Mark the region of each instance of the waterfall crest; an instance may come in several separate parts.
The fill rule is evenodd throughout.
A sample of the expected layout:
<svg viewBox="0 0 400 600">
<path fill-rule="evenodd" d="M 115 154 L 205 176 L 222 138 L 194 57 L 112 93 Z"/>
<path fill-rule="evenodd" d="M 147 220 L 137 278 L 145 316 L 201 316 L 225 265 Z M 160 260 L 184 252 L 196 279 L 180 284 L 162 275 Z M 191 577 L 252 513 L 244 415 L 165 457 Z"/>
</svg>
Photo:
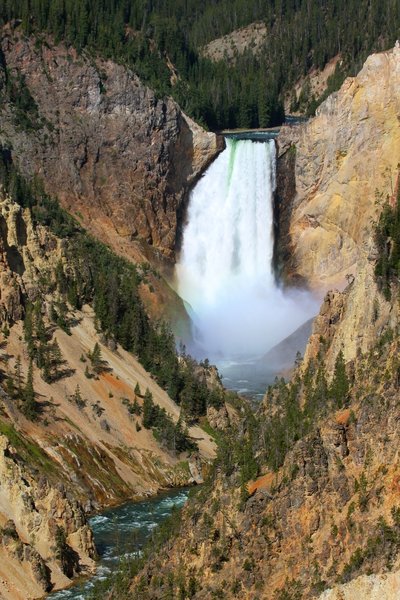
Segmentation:
<svg viewBox="0 0 400 600">
<path fill-rule="evenodd" d="M 226 147 L 195 187 L 189 201 L 187 225 L 184 230 L 182 250 L 177 269 L 178 294 L 189 304 L 195 328 L 194 337 L 203 354 L 212 357 L 248 357 L 263 353 L 289 334 L 310 316 L 301 293 L 296 293 L 296 299 L 282 292 L 276 284 L 272 266 L 274 239 L 273 222 L 273 195 L 275 188 L 275 145 L 273 140 L 259 141 L 226 139 Z"/>
</svg>

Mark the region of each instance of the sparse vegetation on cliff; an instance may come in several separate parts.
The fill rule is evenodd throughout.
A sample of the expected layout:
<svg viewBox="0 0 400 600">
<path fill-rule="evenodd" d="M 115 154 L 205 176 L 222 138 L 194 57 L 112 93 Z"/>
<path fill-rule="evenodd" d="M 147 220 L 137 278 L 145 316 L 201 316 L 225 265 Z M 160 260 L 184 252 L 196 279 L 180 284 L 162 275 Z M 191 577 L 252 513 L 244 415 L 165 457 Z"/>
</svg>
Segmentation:
<svg viewBox="0 0 400 600">
<path fill-rule="evenodd" d="M 152 599 L 164 597 L 168 589 L 173 596 L 184 589 L 187 598 L 190 578 L 195 582 L 195 597 L 221 597 L 236 598 L 246 589 L 273 598 L 310 598 L 339 583 L 346 583 L 363 573 L 388 572 L 396 565 L 399 557 L 399 512 L 396 495 L 383 483 L 396 478 L 396 465 L 388 465 L 396 449 L 388 439 L 380 439 L 378 432 L 386 431 L 392 441 L 397 427 L 392 419 L 397 413 L 396 382 L 385 375 L 385 369 L 397 355 L 399 336 L 392 332 L 391 339 L 380 345 L 379 359 L 374 348 L 366 355 L 358 357 L 355 378 L 351 379 L 340 355 L 331 374 L 332 384 L 321 384 L 322 357 L 319 365 L 298 373 L 296 380 L 296 395 L 299 401 L 296 417 L 304 424 L 293 436 L 285 407 L 294 395 L 293 388 L 280 381 L 270 390 L 262 412 L 276 414 L 275 429 L 281 419 L 281 430 L 293 438 L 290 445 L 277 444 L 280 466 L 273 475 L 268 468 L 268 450 L 273 453 L 276 442 L 271 430 L 261 442 L 254 419 L 244 419 L 237 430 L 222 441 L 212 479 L 187 506 L 179 529 L 170 532 L 176 541 L 167 542 L 168 558 L 163 559 L 149 546 L 144 563 L 124 567 L 123 571 L 101 586 L 102 594 L 106 588 L 114 600 L 126 598 L 118 582 L 131 578 L 130 594 Z M 258 472 L 268 473 L 255 481 L 251 496 L 243 494 L 243 478 L 256 477 Z M 278 557 L 283 566 L 279 567 L 282 577 L 275 577 Z M 234 576 L 231 587 L 226 584 L 228 573 Z M 321 400 L 314 405 L 311 399 L 316 392 Z M 306 560 L 311 565 L 310 570 L 301 571 Z M 260 414 L 258 427 L 267 418 Z M 95 592 L 92 598 L 100 598 L 100 592 Z M 246 471 L 240 466 L 243 458 Z M 292 537 L 295 529 L 298 542 Z M 327 541 L 331 535 L 335 542 Z"/>
</svg>

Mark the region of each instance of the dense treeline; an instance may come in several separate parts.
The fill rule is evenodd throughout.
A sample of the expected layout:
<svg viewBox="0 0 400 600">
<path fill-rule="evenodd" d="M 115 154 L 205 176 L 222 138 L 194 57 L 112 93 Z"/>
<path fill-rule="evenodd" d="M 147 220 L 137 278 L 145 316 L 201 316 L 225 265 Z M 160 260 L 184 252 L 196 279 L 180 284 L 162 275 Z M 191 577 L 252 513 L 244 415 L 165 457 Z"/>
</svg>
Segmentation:
<svg viewBox="0 0 400 600">
<path fill-rule="evenodd" d="M 187 421 L 196 420 L 205 414 L 208 406 L 220 407 L 224 401 L 223 389 L 209 390 L 205 376 L 207 364 L 199 364 L 184 352 L 177 353 L 173 334 L 165 323 L 154 323 L 149 319 L 139 295 L 139 284 L 146 279 L 146 268 L 139 269 L 132 263 L 114 254 L 110 249 L 87 234 L 72 217 L 62 210 L 58 203 L 46 195 L 39 180 L 29 184 L 19 174 L 13 163 L 11 151 L 0 147 L 0 184 L 21 206 L 30 208 L 35 221 L 46 226 L 58 237 L 66 239 L 67 267 L 59 264 L 55 274 L 55 282 L 46 281 L 41 282 L 50 288 L 45 291 L 56 292 L 64 300 L 53 307 L 56 323 L 68 332 L 65 314 L 65 302 L 78 310 L 84 304 L 93 305 L 98 331 L 102 333 L 106 341 L 120 343 L 123 348 L 135 354 L 146 370 L 153 374 L 160 385 L 181 408 Z M 26 338 L 30 357 L 44 373 L 44 379 L 51 381 L 57 378 L 58 363 L 52 354 L 48 356 L 51 348 L 37 308 L 34 312 L 27 311 L 25 327 Z M 35 327 L 32 335 L 32 321 Z"/>
<path fill-rule="evenodd" d="M 200 3 L 196 0 L 67 0 L 3 0 L 0 9 L 0 23 L 18 18 L 27 33 L 34 31 L 49 31 L 57 41 L 63 39 L 80 50 L 87 49 L 129 65 L 160 94 L 172 93 L 186 111 L 212 128 L 265 126 L 279 123 L 283 117 L 282 98 L 298 78 L 307 74 L 312 67 L 322 68 L 331 58 L 340 53 L 343 59 L 341 76 L 334 79 L 337 86 L 346 74 L 355 74 L 370 51 L 391 47 L 400 35 L 400 3 L 396 0 L 322 0 L 318 2 L 307 0 L 209 0 Z M 261 55 L 254 57 L 250 51 L 238 58 L 235 65 L 228 66 L 223 62 L 215 64 L 201 56 L 200 47 L 207 42 L 255 20 L 264 20 L 268 33 Z M 316 107 L 316 99 L 309 98 L 302 108 Z M 168 58 L 175 67 L 177 76 L 172 78 Z"/>
</svg>

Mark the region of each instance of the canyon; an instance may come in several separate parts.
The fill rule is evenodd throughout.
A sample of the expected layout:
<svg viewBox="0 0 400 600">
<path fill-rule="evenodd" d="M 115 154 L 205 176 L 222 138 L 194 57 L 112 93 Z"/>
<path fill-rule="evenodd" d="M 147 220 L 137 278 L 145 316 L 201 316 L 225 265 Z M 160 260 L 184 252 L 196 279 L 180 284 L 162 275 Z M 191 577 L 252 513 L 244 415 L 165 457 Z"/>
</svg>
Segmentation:
<svg viewBox="0 0 400 600">
<path fill-rule="evenodd" d="M 400 47 L 392 50 L 370 56 L 361 70 L 318 108 L 316 116 L 307 122 L 281 127 L 277 140 L 274 267 L 287 289 L 305 287 L 323 300 L 304 355 L 287 387 L 281 381 L 268 390 L 258 412 L 260 438 L 251 450 L 261 457 L 268 442 L 261 428 L 284 413 L 293 396 L 303 411 L 322 387 L 332 384 L 342 355 L 351 383 L 346 406 L 331 405 L 314 414 L 275 469 L 263 459 L 250 481 L 242 476 L 243 462 L 253 463 L 253 455 L 215 468 L 214 478 L 184 510 L 177 539 L 167 543 L 168 551 L 152 557 L 136 577 L 128 580 L 127 592 L 151 599 L 166 597 L 168 580 L 177 594 L 194 580 L 193 598 L 308 598 L 356 600 L 361 593 L 395 600 L 398 591 L 399 551 L 398 462 L 398 297 L 383 297 L 375 273 L 377 252 L 373 229 L 386 200 L 394 207 L 398 198 L 400 142 Z M 2 329 L 0 356 L 5 377 L 20 370 L 24 380 L 29 378 L 30 363 L 24 324 L 29 303 L 38 303 L 52 343 L 57 342 L 66 376 L 48 383 L 35 367 L 32 378 L 41 419 L 27 419 L 2 383 L 0 402 L 0 596 L 9 599 L 36 598 L 95 569 L 96 549 L 86 516 L 104 507 L 155 494 L 161 489 L 203 482 L 218 451 L 218 434 L 226 436 L 227 456 L 243 456 L 254 423 L 243 405 L 208 406 L 205 420 L 188 421 L 188 434 L 199 450 L 177 454 L 167 450 L 131 409 L 135 401 L 143 409 L 145 388 L 177 425 L 183 412 L 134 354 L 100 330 L 93 305 L 68 306 L 69 332 L 52 322 L 52 309 L 59 304 L 59 274 L 72 272 L 68 238 L 55 235 L 48 224 L 36 222 L 34 209 L 20 206 L 2 189 L 0 204 L 0 314 Z M 191 190 L 225 147 L 223 139 L 192 122 L 172 99 L 160 99 L 126 67 L 76 51 L 67 46 L 22 35 L 12 24 L 3 30 L 1 45 L 1 152 L 33 186 L 41 182 L 79 224 L 120 256 L 141 266 L 140 296 L 151 319 L 166 318 L 177 329 L 191 328 L 183 301 L 169 284 L 190 214 L 187 210 Z M 199 365 L 197 374 L 212 388 L 222 390 L 215 369 Z M 105 370 L 87 375 L 95 345 L 99 346 Z M 18 93 L 28 99 L 22 127 Z"/>
<path fill-rule="evenodd" d="M 30 180 L 39 178 L 48 193 L 56 196 L 64 207 L 91 233 L 112 247 L 115 252 L 136 262 L 151 263 L 170 277 L 186 207 L 189 189 L 224 146 L 222 138 L 204 130 L 182 112 L 172 99 L 161 100 L 128 69 L 111 61 L 95 60 L 64 45 L 54 45 L 53 40 L 38 44 L 34 38 L 26 38 L 10 25 L 1 32 L 2 68 L 0 86 L 2 101 L 0 140 L 5 151 L 12 145 L 12 155 L 22 175 Z M 142 296 L 154 318 L 163 318 L 172 323 L 178 336 L 189 331 L 187 315 L 180 299 L 163 278 L 151 277 L 151 286 L 157 293 L 152 295 L 147 288 L 142 290 Z M 27 114 L 28 127 L 21 127 L 18 120 L 21 114 L 10 98 L 10 93 L 16 96 L 26 94 L 29 99 Z"/>
<path fill-rule="evenodd" d="M 316 116 L 308 122 L 294 126 L 282 126 L 278 138 L 278 198 L 279 224 L 278 261 L 284 265 L 283 276 L 287 281 L 303 281 L 312 288 L 325 291 L 333 287 L 344 285 L 348 274 L 356 275 L 359 262 L 366 262 L 373 251 L 373 241 L 371 237 L 371 224 L 376 218 L 383 202 L 394 194 L 399 170 L 400 142 L 399 120 L 400 102 L 398 91 L 400 84 L 400 49 L 396 47 L 390 51 L 370 56 L 357 76 L 346 80 L 339 91 L 332 94 L 317 110 Z"/>
<path fill-rule="evenodd" d="M 258 412 L 259 424 L 255 439 L 251 437 L 252 421 L 243 422 L 241 444 L 251 443 L 253 455 L 259 455 L 255 476 L 244 488 L 242 472 L 251 464 L 250 454 L 246 454 L 247 466 L 239 461 L 233 469 L 226 454 L 220 457 L 217 472 L 208 490 L 185 508 L 183 523 L 165 558 L 153 557 L 132 581 L 131 592 L 143 591 L 143 598 L 162 598 L 169 577 L 178 572 L 174 589 L 194 589 L 193 598 L 301 599 L 308 598 L 356 600 L 361 596 L 394 600 L 398 596 L 399 550 L 398 494 L 397 485 L 399 465 L 397 456 L 399 307 L 397 283 L 392 296 L 383 294 L 375 270 L 377 255 L 375 229 L 383 204 L 398 205 L 400 49 L 397 45 L 392 51 L 370 56 L 357 78 L 346 80 L 341 89 L 326 100 L 308 123 L 282 127 L 278 137 L 277 198 L 276 212 L 279 236 L 276 251 L 277 265 L 287 285 L 307 285 L 325 297 L 314 323 L 304 357 L 299 359 L 289 384 L 278 382 L 269 388 Z M 239 452 L 233 431 L 230 440 L 231 452 Z M 281 450 L 288 438 L 292 439 L 286 450 Z"/>
<path fill-rule="evenodd" d="M 1 393 L 0 432 L 1 447 L 0 454 L 1 482 L 0 505 L 1 546 L 0 596 L 6 598 L 34 598 L 51 589 L 66 586 L 74 576 L 94 571 L 96 552 L 85 515 L 101 508 L 128 500 L 156 494 L 158 490 L 202 481 L 205 469 L 215 454 L 215 442 L 198 426 L 191 427 L 191 436 L 198 441 L 199 453 L 191 457 L 174 455 L 159 444 L 150 430 L 141 427 L 139 419 L 130 409 L 134 400 L 142 406 L 144 390 L 149 390 L 157 406 L 166 410 L 176 423 L 181 411 L 132 354 L 117 345 L 109 346 L 96 330 L 93 310 L 89 305 L 73 312 L 71 329 L 68 333 L 56 327 L 51 340 L 56 340 L 62 356 L 62 375 L 57 382 L 45 382 L 38 368 L 34 370 L 33 383 L 41 417 L 33 421 L 25 416 L 3 388 Z M 6 196 L 0 201 L 1 249 L 1 280 L 0 312 L 3 323 L 13 323 L 10 331 L 2 334 L 0 361 L 8 374 L 21 370 L 21 378 L 26 379 L 29 361 L 21 318 L 25 312 L 27 299 L 41 298 L 43 315 L 49 315 L 55 294 L 43 294 L 43 288 L 54 278 L 60 261 L 68 269 L 68 258 L 64 243 L 42 226 L 34 226 L 29 209 L 23 209 Z M 88 375 L 89 354 L 97 342 L 101 350 L 104 369 L 96 378 Z M 54 557 L 60 527 L 64 531 L 72 562 L 65 565 Z M 74 401 L 78 389 L 80 402 Z"/>
</svg>

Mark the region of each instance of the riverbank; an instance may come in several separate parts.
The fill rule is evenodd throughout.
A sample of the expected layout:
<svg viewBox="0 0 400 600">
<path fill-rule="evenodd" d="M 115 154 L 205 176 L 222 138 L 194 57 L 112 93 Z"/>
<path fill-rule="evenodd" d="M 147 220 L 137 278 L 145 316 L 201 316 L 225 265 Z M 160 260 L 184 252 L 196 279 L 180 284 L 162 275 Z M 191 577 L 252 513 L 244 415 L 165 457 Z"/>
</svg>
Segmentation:
<svg viewBox="0 0 400 600">
<path fill-rule="evenodd" d="M 160 524 L 176 509 L 183 507 L 187 500 L 190 488 L 183 488 L 178 490 L 164 492 L 153 498 L 140 502 L 129 502 L 117 507 L 110 508 L 92 517 L 89 522 L 92 529 L 99 558 L 95 575 L 77 583 L 68 588 L 51 593 L 46 597 L 52 600 L 85 600 L 93 588 L 96 582 L 104 580 L 107 576 L 116 571 L 123 560 L 139 556 L 142 549 Z"/>
</svg>

